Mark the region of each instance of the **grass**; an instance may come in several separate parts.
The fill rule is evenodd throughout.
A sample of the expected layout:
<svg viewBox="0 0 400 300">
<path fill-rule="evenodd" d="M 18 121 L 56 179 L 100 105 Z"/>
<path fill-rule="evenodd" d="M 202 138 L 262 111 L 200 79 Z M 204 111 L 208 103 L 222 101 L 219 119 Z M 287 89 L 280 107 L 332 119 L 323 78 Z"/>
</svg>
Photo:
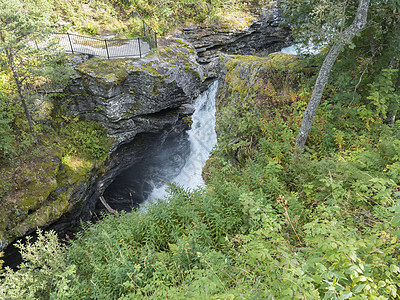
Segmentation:
<svg viewBox="0 0 400 300">
<path fill-rule="evenodd" d="M 107 1 L 93 0 L 88 3 L 82 5 L 82 2 L 77 0 L 54 0 L 57 15 L 62 19 L 61 31 L 65 32 L 69 31 L 92 36 L 106 36 L 113 35 L 119 38 L 134 38 L 143 35 L 144 28 L 142 19 L 136 14 L 135 10 L 141 15 L 146 23 L 161 36 L 174 32 L 189 25 L 196 24 L 214 25 L 220 24 L 222 28 L 226 28 L 230 30 L 241 30 L 250 25 L 262 4 L 260 1 L 243 1 L 239 0 L 229 1 L 215 1 L 212 6 L 206 1 L 188 1 L 178 0 L 172 3 L 155 2 L 151 0 L 144 2 L 140 2 L 133 0 L 125 2 L 119 1 Z"/>
</svg>

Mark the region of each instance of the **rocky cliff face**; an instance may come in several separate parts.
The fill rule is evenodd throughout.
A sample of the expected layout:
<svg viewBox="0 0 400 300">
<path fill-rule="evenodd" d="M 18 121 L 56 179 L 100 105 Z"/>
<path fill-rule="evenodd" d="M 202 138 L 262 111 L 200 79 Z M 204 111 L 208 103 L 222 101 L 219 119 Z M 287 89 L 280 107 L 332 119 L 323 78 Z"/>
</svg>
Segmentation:
<svg viewBox="0 0 400 300">
<path fill-rule="evenodd" d="M 191 113 L 190 107 L 181 105 L 189 103 L 198 95 L 204 86 L 202 82 L 204 78 L 202 68 L 196 63 L 196 54 L 193 48 L 179 40 L 168 40 L 163 42 L 165 46 L 159 48 L 157 54 L 143 59 L 123 59 L 108 61 L 93 59 L 76 66 L 77 73 L 67 91 L 72 97 L 66 108 L 70 113 L 83 116 L 88 120 L 93 120 L 99 122 L 115 140 L 113 150 L 126 143 L 130 142 L 139 132 L 157 132 L 167 123 L 172 123 L 170 114 L 163 114 L 165 110 L 176 110 L 176 115 Z"/>
<path fill-rule="evenodd" d="M 157 53 L 150 57 L 142 59 L 123 59 L 110 61 L 90 60 L 75 66 L 77 72 L 67 90 L 72 97 L 65 108 L 69 113 L 80 116 L 88 120 L 99 122 L 114 139 L 109 158 L 105 163 L 102 174 L 96 178 L 82 201 L 84 205 L 76 211 L 65 215 L 53 226 L 58 230 L 62 230 L 63 220 L 67 221 L 73 219 L 89 219 L 97 201 L 117 175 L 130 166 L 154 156 L 157 150 L 165 146 L 166 141 L 175 135 L 183 135 L 188 126 L 183 120 L 193 113 L 192 102 L 207 85 L 202 69 L 196 61 L 197 57 L 193 47 L 178 39 L 170 39 L 162 41 Z M 129 210 L 129 204 L 123 203 L 110 203 L 114 208 Z M 129 199 L 137 203 L 143 202 L 143 195 Z"/>
<path fill-rule="evenodd" d="M 156 54 L 143 59 L 119 59 L 111 60 L 92 58 L 85 56 L 70 56 L 69 61 L 74 67 L 76 71 L 68 88 L 64 91 L 65 97 L 59 99 L 54 105 L 59 114 L 90 121 L 98 121 L 106 130 L 108 135 L 114 139 L 107 160 L 91 164 L 75 172 L 64 162 L 61 151 L 55 151 L 48 156 L 49 163 L 46 180 L 34 187 L 35 195 L 25 201 L 24 208 L 16 211 L 0 233 L 0 245 L 2 249 L 16 238 L 31 233 L 38 227 L 45 227 L 62 232 L 79 224 L 81 220 L 91 219 L 97 201 L 114 178 L 126 168 L 153 155 L 156 149 L 164 146 L 171 136 L 182 135 L 188 127 L 186 119 L 193 113 L 192 102 L 208 84 L 204 77 L 202 69 L 196 61 L 197 56 L 193 47 L 178 39 L 170 39 L 162 42 Z"/>
<path fill-rule="evenodd" d="M 234 27 L 231 24 L 210 26 L 192 26 L 184 29 L 180 36 L 193 44 L 199 57 L 198 62 L 204 64 L 210 63 L 213 59 L 217 57 L 219 52 L 230 54 L 253 55 L 261 52 L 265 55 L 278 51 L 284 47 L 293 44 L 289 28 L 281 26 L 284 22 L 283 13 L 276 2 L 264 4 L 252 20 L 245 20 Z"/>
<path fill-rule="evenodd" d="M 48 155 L 48 164 L 43 169 L 47 177 L 37 181 L 41 183 L 29 189 L 31 196 L 27 201 L 23 212 L 17 209 L 10 214 L 10 219 L 0 226 L 0 249 L 4 247 L 16 238 L 32 233 L 37 227 L 45 227 L 62 232 L 76 225 L 82 220 L 87 220 L 91 218 L 98 199 L 112 182 L 128 167 L 137 164 L 139 170 L 148 168 L 147 162 L 149 158 L 156 156 L 155 151 L 161 148 L 167 148 L 176 136 L 183 143 L 176 150 L 183 154 L 180 160 L 184 161 L 185 142 L 184 135 L 189 123 L 188 118 L 193 112 L 192 101 L 207 87 L 209 78 L 217 75 L 209 73 L 210 68 L 201 67 L 198 62 L 206 64 L 212 61 L 218 56 L 218 52 L 249 54 L 261 51 L 270 52 L 277 50 L 291 42 L 288 30 L 278 26 L 282 19 L 279 9 L 264 7 L 261 11 L 261 17 L 240 29 L 205 27 L 200 26 L 188 28 L 181 35 L 184 39 L 171 39 L 161 42 L 156 53 L 143 59 L 119 59 L 107 60 L 74 55 L 68 59 L 76 71 L 71 83 L 65 91 L 66 96 L 53 105 L 63 114 L 67 113 L 81 119 L 99 122 L 113 139 L 108 158 L 98 164 L 92 164 L 73 173 L 64 161 L 60 150 Z M 139 203 L 145 196 L 149 189 L 145 181 L 138 181 L 135 188 L 138 193 L 135 197 Z M 111 206 L 117 209 L 128 209 L 135 205 L 128 201 L 110 201 Z M 159 162 L 165 163 L 161 157 Z M 183 40 L 191 42 L 192 46 Z"/>
</svg>

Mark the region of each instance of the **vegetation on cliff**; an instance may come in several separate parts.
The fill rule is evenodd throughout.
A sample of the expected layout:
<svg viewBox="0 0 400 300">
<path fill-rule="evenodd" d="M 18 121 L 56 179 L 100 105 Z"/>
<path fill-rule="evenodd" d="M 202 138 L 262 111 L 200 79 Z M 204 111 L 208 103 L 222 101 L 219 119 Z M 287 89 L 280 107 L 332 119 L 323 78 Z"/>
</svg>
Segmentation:
<svg viewBox="0 0 400 300">
<path fill-rule="evenodd" d="M 138 12 L 145 22 L 155 30 L 158 34 L 162 36 L 173 31 L 178 27 L 182 27 L 195 24 L 216 24 L 221 23 L 231 28 L 242 28 L 247 26 L 254 18 L 252 11 L 260 7 L 259 0 L 251 1 L 234 0 L 230 1 L 212 0 L 213 1 L 201 0 L 183 0 L 171 1 L 165 0 L 161 1 L 157 0 L 110 0 L 102 1 L 98 0 L 86 1 L 83 3 L 79 0 L 54 0 L 54 6 L 60 19 L 61 30 L 77 31 L 86 34 L 94 35 L 103 34 L 113 34 L 122 37 L 133 37 L 143 35 L 142 19 L 135 13 Z"/>
<path fill-rule="evenodd" d="M 376 112 L 372 102 L 365 104 L 360 112 L 372 114 L 370 118 L 361 118 L 355 111 L 360 104 L 342 105 L 332 101 L 331 94 L 326 94 L 318 111 L 305 153 L 300 156 L 293 150 L 296 135 L 311 89 L 312 74 L 303 61 L 293 56 L 274 54 L 267 58 L 240 56 L 223 59 L 226 71 L 219 96 L 218 123 L 219 145 L 207 167 L 208 183 L 206 189 L 190 191 L 172 185 L 169 201 L 156 203 L 139 212 L 106 217 L 95 225 L 88 225 L 68 247 L 61 246 L 52 233 L 40 234 L 38 242 L 20 245 L 25 262 L 18 271 L 6 270 L 0 291 L 9 298 L 68 299 L 74 298 L 149 299 L 165 298 L 174 299 L 293 299 L 390 299 L 398 297 L 400 286 L 400 271 L 398 260 L 400 246 L 399 191 L 399 129 L 384 124 L 384 118 Z M 331 92 L 338 87 L 337 82 L 330 85 Z"/>
<path fill-rule="evenodd" d="M 16 237 L 23 235 L 37 227 L 50 224 L 71 208 L 69 200 L 75 185 L 87 181 L 88 172 L 106 156 L 110 144 L 102 128 L 97 128 L 64 115 L 55 99 L 61 95 L 54 90 L 62 90 L 71 75 L 71 68 L 64 64 L 64 54 L 60 53 L 49 44 L 45 51 L 39 50 L 35 43 L 49 34 L 53 10 L 48 1 L 22 1 L 11 0 L 0 3 L 0 63 L 2 67 L 0 74 L 0 168 L 0 199 L 2 208 L 0 212 L 0 248 L 2 249 Z M 86 164 L 80 163 L 79 167 L 69 168 L 69 163 L 85 160 Z M 63 181 L 65 173 L 69 178 L 67 187 Z"/>
<path fill-rule="evenodd" d="M 3 67 L 0 74 L 0 199 L 2 206 L 0 213 L 0 250 L 15 239 L 33 231 L 37 227 L 47 226 L 60 218 L 64 214 L 84 205 L 78 201 L 86 194 L 80 191 L 91 188 L 89 181 L 104 171 L 104 163 L 114 142 L 113 138 L 108 137 L 106 131 L 99 123 L 86 121 L 85 116 L 76 111 L 68 111 L 71 106 L 92 96 L 92 91 L 87 91 L 88 95 L 73 96 L 63 93 L 65 86 L 69 84 L 69 77 L 75 72 L 74 76 L 85 75 L 94 87 L 114 88 L 126 80 L 129 72 L 148 73 L 147 79 L 150 84 L 155 76 L 159 77 L 161 84 L 155 84 L 154 93 L 164 93 L 159 85 L 168 86 L 164 81 L 170 74 L 164 73 L 175 68 L 176 77 L 186 79 L 180 72 L 191 73 L 194 82 L 200 82 L 194 51 L 182 42 L 165 42 L 151 55 L 155 56 L 136 67 L 136 58 L 109 60 L 94 57 L 83 63 L 86 58 L 70 56 L 66 57 L 52 48 L 45 51 L 38 50 L 34 41 L 45 37 L 53 28 L 55 12 L 51 1 L 42 0 L 45 5 L 41 10 L 36 0 L 28 1 L 10 0 L 0 5 L 0 21 L 4 25 L 1 30 L 0 53 L 0 61 Z M 138 112 L 141 105 L 137 99 L 135 106 L 128 107 L 129 111 L 121 117 L 128 119 Z M 102 101 L 107 99 L 103 98 L 99 101 L 88 105 L 95 115 L 104 108 Z M 77 64 L 75 71 L 69 66 Z M 136 92 L 129 88 L 130 95 Z"/>
<path fill-rule="evenodd" d="M 400 294 L 400 270 L 399 266 L 400 244 L 400 128 L 396 116 L 399 104 L 399 75 L 398 34 L 399 30 L 398 7 L 390 5 L 396 1 L 387 1 L 389 5 L 379 10 L 382 15 L 390 13 L 393 28 L 372 18 L 375 25 L 354 39 L 352 47 L 346 47 L 334 68 L 313 122 L 304 153 L 300 156 L 294 150 L 295 138 L 311 93 L 316 71 L 324 56 L 324 51 L 308 60 L 276 53 L 266 58 L 247 56 L 221 57 L 223 72 L 218 102 L 217 128 L 220 135 L 218 147 L 209 161 L 206 170 L 208 186 L 194 192 L 172 185 L 169 201 L 156 203 L 137 213 L 107 216 L 95 225 L 87 224 L 74 241 L 62 246 L 53 232 L 39 234 L 38 240 L 20 246 L 24 262 L 17 271 L 5 269 L 0 284 L 0 296 L 7 299 L 225 299 L 397 299 Z M 12 123 L 9 112 L 17 106 L 10 106 L 0 123 L 9 132 L 27 124 Z M 19 147 L 31 150 L 33 145 L 17 141 Z M 80 138 L 70 135 L 72 145 L 80 145 Z M 71 149 L 67 148 L 70 155 L 82 152 Z"/>
</svg>

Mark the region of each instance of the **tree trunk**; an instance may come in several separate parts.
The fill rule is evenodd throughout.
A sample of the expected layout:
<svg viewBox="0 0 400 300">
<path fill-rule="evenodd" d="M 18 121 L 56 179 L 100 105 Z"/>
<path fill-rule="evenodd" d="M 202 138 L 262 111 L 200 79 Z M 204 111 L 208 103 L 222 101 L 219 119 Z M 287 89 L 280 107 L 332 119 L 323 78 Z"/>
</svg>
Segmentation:
<svg viewBox="0 0 400 300">
<path fill-rule="evenodd" d="M 14 57 L 12 51 L 6 46 L 4 50 L 6 54 L 8 61 L 8 65 L 12 71 L 14 80 L 17 86 L 18 94 L 26 115 L 31 133 L 35 143 L 38 144 L 38 139 L 37 139 L 35 131 L 33 122 L 28 108 L 25 99 L 22 89 L 22 84 L 14 63 Z M 3 43 L 5 43 L 5 39 L 0 29 L 0 38 Z"/>
<path fill-rule="evenodd" d="M 360 0 L 356 16 L 352 24 L 343 32 L 338 41 L 334 43 L 326 57 L 319 72 L 310 101 L 304 113 L 301 127 L 296 139 L 296 144 L 301 151 L 303 149 L 312 125 L 313 119 L 317 108 L 322 98 L 322 94 L 330 74 L 332 68 L 338 56 L 346 43 L 355 37 L 356 34 L 360 32 L 367 22 L 367 17 L 369 2 L 369 0 Z"/>
</svg>

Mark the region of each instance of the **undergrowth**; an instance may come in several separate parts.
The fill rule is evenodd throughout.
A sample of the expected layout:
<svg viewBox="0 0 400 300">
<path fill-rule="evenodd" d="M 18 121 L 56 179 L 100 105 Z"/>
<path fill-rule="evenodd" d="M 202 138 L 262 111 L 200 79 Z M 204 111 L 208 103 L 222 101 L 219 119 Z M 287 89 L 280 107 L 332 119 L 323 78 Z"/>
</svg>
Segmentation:
<svg viewBox="0 0 400 300">
<path fill-rule="evenodd" d="M 81 33 L 91 35 L 111 34 L 129 38 L 143 36 L 143 19 L 160 36 L 171 33 L 174 29 L 192 24 L 213 24 L 221 22 L 228 24 L 233 28 L 245 28 L 254 19 L 249 10 L 253 7 L 260 8 L 259 1 L 243 1 L 239 0 L 227 1 L 184 0 L 172 1 L 167 1 L 119 0 L 113 0 L 103 1 L 95 0 L 91 1 L 65 0 L 54 0 L 54 5 L 57 15 L 61 17 L 64 22 L 59 22 L 59 29 L 63 31 L 69 30 L 81 32 Z M 140 14 L 140 18 L 136 13 Z"/>
<path fill-rule="evenodd" d="M 306 152 L 300 155 L 292 150 L 296 132 L 310 89 L 304 83 L 307 79 L 283 69 L 279 71 L 274 65 L 264 64 L 265 70 L 256 74 L 256 84 L 234 84 L 225 90 L 226 102 L 220 103 L 218 119 L 219 145 L 207 167 L 207 188 L 190 191 L 171 184 L 169 200 L 156 202 L 134 213 L 120 213 L 118 217 L 109 215 L 95 224 L 88 224 L 68 246 L 61 246 L 53 232 L 40 234 L 37 242 L 20 245 L 25 263 L 17 271 L 4 269 L 0 289 L 1 297 L 8 299 L 175 299 L 397 299 L 400 293 L 399 242 L 400 234 L 400 132 L 398 124 L 392 127 L 384 124 L 381 118 L 359 118 L 363 106 L 337 105 L 326 98 L 317 114 Z M 231 63 L 226 77 L 234 83 L 246 63 L 255 63 L 251 61 Z M 274 71 L 281 79 L 275 82 L 266 75 Z M 283 90 L 279 82 L 288 82 Z"/>
</svg>

